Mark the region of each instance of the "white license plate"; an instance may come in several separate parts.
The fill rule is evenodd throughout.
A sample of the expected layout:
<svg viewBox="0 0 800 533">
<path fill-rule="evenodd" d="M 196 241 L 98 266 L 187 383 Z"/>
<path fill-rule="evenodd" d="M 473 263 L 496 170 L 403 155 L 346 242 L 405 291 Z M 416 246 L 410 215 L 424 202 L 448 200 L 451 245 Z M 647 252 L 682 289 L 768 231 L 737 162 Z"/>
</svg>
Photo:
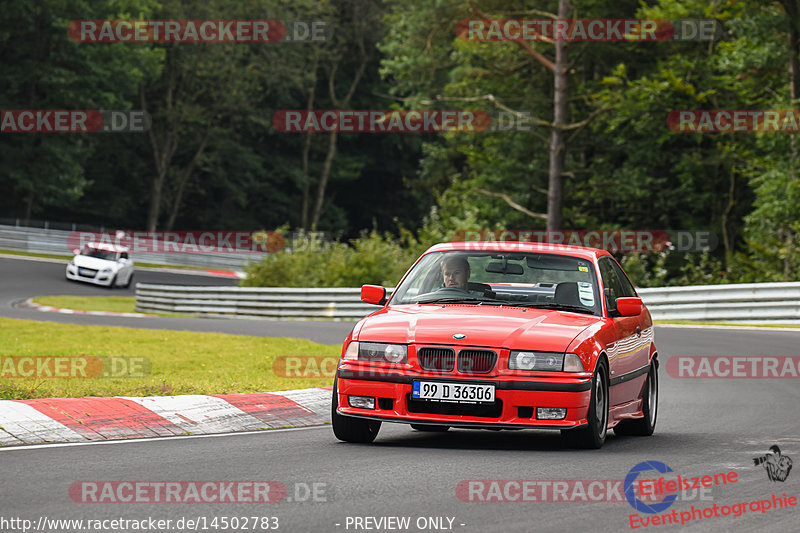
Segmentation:
<svg viewBox="0 0 800 533">
<path fill-rule="evenodd" d="M 87 269 L 81 268 L 79 268 L 78 271 L 80 275 L 87 276 L 94 276 L 94 273 L 96 272 Z"/>
<path fill-rule="evenodd" d="M 424 381 L 414 381 L 412 395 L 413 399 L 447 401 L 465 403 L 493 403 L 495 399 L 495 385 L 491 384 L 480 384 L 452 383 Z"/>
</svg>

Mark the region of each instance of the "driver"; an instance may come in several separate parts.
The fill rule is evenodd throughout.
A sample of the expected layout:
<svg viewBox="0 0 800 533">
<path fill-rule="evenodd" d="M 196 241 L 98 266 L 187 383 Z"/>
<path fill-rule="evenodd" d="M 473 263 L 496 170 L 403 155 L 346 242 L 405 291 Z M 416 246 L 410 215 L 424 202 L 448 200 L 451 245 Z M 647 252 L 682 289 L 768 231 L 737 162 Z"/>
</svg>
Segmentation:
<svg viewBox="0 0 800 533">
<path fill-rule="evenodd" d="M 441 264 L 441 271 L 445 288 L 456 288 L 464 291 L 468 291 L 468 282 L 470 275 L 470 268 L 467 259 L 463 255 L 453 254 L 445 257 Z"/>
</svg>

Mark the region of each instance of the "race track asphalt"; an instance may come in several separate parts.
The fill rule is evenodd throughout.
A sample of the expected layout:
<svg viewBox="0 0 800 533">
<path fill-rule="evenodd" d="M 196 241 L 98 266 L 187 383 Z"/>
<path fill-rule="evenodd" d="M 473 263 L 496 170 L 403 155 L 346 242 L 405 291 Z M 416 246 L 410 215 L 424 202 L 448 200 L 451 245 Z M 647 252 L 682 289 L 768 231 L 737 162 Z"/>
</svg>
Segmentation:
<svg viewBox="0 0 800 533">
<path fill-rule="evenodd" d="M 94 285 L 66 280 L 64 273 L 66 262 L 35 261 L 0 257 L 0 316 L 32 320 L 79 324 L 91 324 L 140 328 L 214 332 L 269 337 L 289 337 L 309 339 L 324 344 L 340 344 L 351 330 L 354 322 L 317 321 L 313 322 L 240 319 L 164 317 L 137 318 L 49 313 L 23 308 L 16 308 L 14 304 L 34 296 L 57 295 L 102 296 L 135 296 L 134 285 L 127 289 L 116 288 L 112 290 Z M 208 275 L 174 273 L 154 270 L 135 269 L 134 283 L 217 286 L 235 286 L 239 280 Z"/>
<path fill-rule="evenodd" d="M 703 496 L 687 494 L 664 512 L 690 513 L 693 507 L 727 506 L 784 495 L 800 496 L 800 472 L 797 465 L 784 482 L 770 481 L 764 469 L 752 461 L 776 444 L 796 462 L 800 459 L 800 389 L 798 379 L 679 379 L 663 371 L 670 357 L 689 355 L 800 355 L 800 331 L 667 327 L 656 327 L 656 340 L 662 363 L 658 426 L 653 437 L 617 437 L 612 432 L 602 450 L 567 450 L 557 434 L 537 431 L 502 431 L 454 430 L 441 434 L 421 434 L 404 425 L 384 424 L 376 441 L 371 446 L 338 443 L 329 426 L 204 437 L 178 437 L 148 441 L 118 441 L 93 445 L 0 448 L 3 487 L 0 491 L 0 518 L 99 519 L 205 519 L 208 526 L 215 517 L 279 517 L 279 532 L 412 531 L 505 532 L 634 531 L 798 532 L 798 506 L 763 512 L 750 508 L 741 516 L 709 517 L 680 526 L 666 525 L 631 528 L 630 516 L 636 512 L 627 501 L 491 502 L 471 501 L 456 489 L 471 480 L 623 480 L 632 468 L 643 461 L 661 461 L 683 477 L 737 472 L 737 481 Z M 278 503 L 81 503 L 70 496 L 69 488 L 79 481 L 277 481 L 288 489 L 287 498 Z M 39 294 L 109 294 L 106 290 L 69 284 L 60 280 L 57 269 L 2 259 L 0 263 L 0 304 L 2 315 L 47 320 L 53 315 L 11 308 L 10 301 Z M 214 331 L 236 326 L 240 333 L 293 335 L 290 322 L 190 319 L 157 319 L 158 327 Z M 328 329 L 349 327 L 343 323 L 296 323 L 297 331 L 310 331 L 334 342 Z M 410 527 L 403 529 L 376 528 L 366 517 L 410 517 Z M 452 529 L 417 527 L 425 517 L 452 517 Z M 179 278 L 141 272 L 136 280 L 180 283 Z M 106 317 L 57 317 L 59 321 L 102 323 Z M 318 501 L 295 501 L 317 482 Z M 112 323 L 141 327 L 145 319 L 123 319 Z M 186 283 L 220 283 L 192 276 Z M 473 495 L 487 495 L 489 483 Z M 518 489 L 507 494 L 520 497 Z"/>
</svg>

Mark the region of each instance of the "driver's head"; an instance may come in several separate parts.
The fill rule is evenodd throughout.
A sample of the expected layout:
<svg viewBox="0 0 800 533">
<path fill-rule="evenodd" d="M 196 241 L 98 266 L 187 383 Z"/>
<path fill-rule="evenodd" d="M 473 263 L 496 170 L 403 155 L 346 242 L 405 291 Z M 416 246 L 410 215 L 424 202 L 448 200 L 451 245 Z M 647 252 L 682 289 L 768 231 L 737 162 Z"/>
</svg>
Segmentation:
<svg viewBox="0 0 800 533">
<path fill-rule="evenodd" d="M 453 254 L 445 257 L 441 264 L 442 273 L 444 285 L 446 287 L 458 288 L 465 291 L 468 290 L 468 282 L 470 275 L 470 268 L 467 259 L 463 255 Z"/>
</svg>

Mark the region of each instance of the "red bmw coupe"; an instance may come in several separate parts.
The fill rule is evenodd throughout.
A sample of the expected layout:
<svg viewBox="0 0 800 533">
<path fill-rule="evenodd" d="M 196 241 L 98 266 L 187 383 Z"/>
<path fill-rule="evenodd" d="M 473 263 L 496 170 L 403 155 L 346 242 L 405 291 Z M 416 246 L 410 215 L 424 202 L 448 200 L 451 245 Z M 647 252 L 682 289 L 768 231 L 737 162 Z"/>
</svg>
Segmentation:
<svg viewBox="0 0 800 533">
<path fill-rule="evenodd" d="M 658 363 L 651 317 L 624 271 L 607 251 L 554 244 L 503 242 L 441 243 L 429 249 L 415 262 L 388 299 L 384 287 L 366 285 L 361 288 L 361 300 L 382 307 L 358 322 L 345 340 L 333 387 L 332 422 L 335 437 L 346 442 L 372 442 L 383 422 L 408 423 L 418 431 L 446 431 L 449 427 L 503 429 L 558 429 L 571 447 L 601 448 L 610 428 L 618 434 L 652 435 L 656 423 L 658 390 Z"/>
</svg>

